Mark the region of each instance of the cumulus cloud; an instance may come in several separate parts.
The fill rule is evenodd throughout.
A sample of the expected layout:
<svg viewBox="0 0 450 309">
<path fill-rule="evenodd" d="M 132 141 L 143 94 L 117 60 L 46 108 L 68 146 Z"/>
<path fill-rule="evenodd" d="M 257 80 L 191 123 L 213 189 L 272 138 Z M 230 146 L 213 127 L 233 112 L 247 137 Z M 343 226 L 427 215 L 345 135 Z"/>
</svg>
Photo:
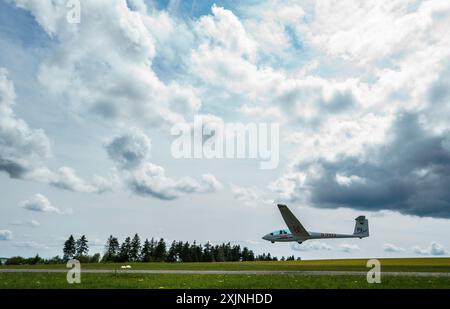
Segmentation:
<svg viewBox="0 0 450 309">
<path fill-rule="evenodd" d="M 197 193 L 203 193 L 214 192 L 220 188 L 220 184 L 216 178 L 212 175 L 203 175 L 200 180 L 196 180 L 190 177 L 173 178 L 166 176 L 164 168 L 160 166 L 150 163 L 145 163 L 135 170 L 132 171 L 127 182 L 129 189 L 135 194 L 143 196 L 149 196 L 164 200 L 172 200 L 186 194 Z"/>
<path fill-rule="evenodd" d="M 111 185 L 109 181 L 104 178 L 100 176 L 94 176 L 92 184 L 86 182 L 82 179 L 76 175 L 74 168 L 64 167 L 59 168 L 57 173 L 53 174 L 53 177 L 50 179 L 49 184 L 55 187 L 71 191 L 79 192 L 94 193 L 102 193 L 109 190 Z"/>
<path fill-rule="evenodd" d="M 6 172 L 11 178 L 22 178 L 50 155 L 50 146 L 49 141 L 43 130 L 30 128 L 26 122 L 15 115 L 13 108 L 15 102 L 16 96 L 13 84 L 8 76 L 8 72 L 5 68 L 0 68 L 0 171 Z"/>
<path fill-rule="evenodd" d="M 352 253 L 356 251 L 360 250 L 359 246 L 355 244 L 350 244 L 344 243 L 339 246 L 340 250 L 347 253 Z"/>
<path fill-rule="evenodd" d="M 28 223 L 28 224 L 33 227 L 37 227 L 41 225 L 40 222 L 39 222 L 36 220 L 31 220 L 26 222 Z"/>
<path fill-rule="evenodd" d="M 141 130 L 134 128 L 123 134 L 114 138 L 106 145 L 106 149 L 111 160 L 112 160 L 122 168 L 133 168 L 140 165 L 149 158 L 151 150 L 151 141 Z"/>
<path fill-rule="evenodd" d="M 174 178 L 167 176 L 164 168 L 148 161 L 150 157 L 151 147 L 151 140 L 141 130 L 133 129 L 113 138 L 105 146 L 110 158 L 117 166 L 121 172 L 126 186 L 132 193 L 145 197 L 149 196 L 164 200 L 172 200 L 186 194 L 197 193 L 205 193 L 217 191 L 222 187 L 221 183 L 212 174 L 203 174 L 199 180 L 187 177 Z"/>
<path fill-rule="evenodd" d="M 436 17 L 440 14 L 448 14 L 450 7 L 448 3 L 437 1 L 379 1 L 375 3 L 368 3 L 354 0 L 344 2 L 316 1 L 314 8 L 315 17 L 309 25 L 297 24 L 297 31 L 301 32 L 311 44 L 325 51 L 331 56 L 338 57 L 362 65 L 377 61 L 384 58 L 407 57 L 416 51 L 424 49 L 429 42 L 438 43 L 443 43 L 447 40 L 441 36 L 448 24 L 448 19 L 440 19 Z M 406 50 L 408 53 L 400 54 Z M 360 40 L 354 40 L 357 36 Z"/>
<path fill-rule="evenodd" d="M 251 206 L 260 206 L 266 204 L 272 204 L 273 201 L 265 197 L 264 192 L 256 187 L 245 187 L 236 185 L 231 182 L 230 187 L 234 199 L 241 202 L 246 205 Z"/>
<path fill-rule="evenodd" d="M 443 46 L 448 46 L 449 40 L 444 34 L 448 28 L 450 7 L 448 3 L 419 1 L 415 5 L 405 2 L 380 1 L 375 5 L 352 1 L 337 3 L 318 0 L 314 6 L 302 7 L 315 17 L 309 22 L 298 21 L 292 30 L 302 38 L 304 43 L 312 46 L 334 58 L 333 63 L 342 62 L 349 68 L 362 69 L 373 80 L 367 81 L 358 73 L 349 78 L 344 73 L 336 80 L 320 78 L 308 72 L 307 76 L 277 72 L 280 78 L 272 79 L 272 86 L 263 87 L 280 98 L 280 108 L 287 117 L 300 123 L 314 125 L 311 131 L 308 126 L 296 127 L 284 140 L 298 145 L 292 152 L 292 162 L 297 162 L 280 178 L 269 187 L 286 200 L 307 202 L 316 207 L 347 207 L 372 210 L 389 209 L 408 214 L 448 218 L 450 211 L 450 198 L 445 188 L 448 184 L 448 133 L 450 129 L 447 121 L 449 113 L 447 94 L 450 50 Z M 347 15 L 349 10 L 357 13 L 348 18 L 341 18 Z M 287 25 L 282 18 L 277 18 L 275 22 Z M 282 7 L 292 7 L 296 11 L 294 3 L 286 4 Z M 260 70 L 255 70 L 253 76 L 258 75 Z M 355 39 L 362 37 L 368 40 Z"/>
<path fill-rule="evenodd" d="M 439 256 L 446 255 L 449 253 L 448 252 L 445 248 L 445 247 L 438 243 L 433 241 L 434 242 L 431 242 L 430 246 L 426 248 L 422 248 L 418 246 L 414 246 L 412 250 L 415 254 L 422 255 L 426 255 Z"/>
<path fill-rule="evenodd" d="M 297 251 L 330 251 L 334 248 L 326 243 L 318 241 L 308 241 L 301 244 L 295 243 L 291 245 L 291 249 Z"/>
<path fill-rule="evenodd" d="M 384 144 L 367 146 L 361 155 L 345 155 L 332 159 L 321 158 L 311 162 L 299 162 L 295 168 L 297 177 L 283 178 L 272 184 L 276 190 L 294 200 L 308 197 L 310 202 L 319 207 L 348 207 L 367 210 L 380 210 L 385 209 L 396 210 L 403 213 L 423 216 L 450 217 L 450 195 L 447 189 L 450 185 L 450 179 L 448 171 L 450 166 L 450 152 L 444 147 L 446 135 L 430 132 L 424 128 L 416 114 L 406 113 L 399 114 L 389 131 L 389 135 Z"/>
<path fill-rule="evenodd" d="M 104 119 L 121 122 L 129 120 L 140 121 L 146 125 L 156 126 L 169 125 L 183 120 L 184 115 L 197 111 L 201 104 L 193 88 L 174 81 L 169 83 L 163 82 L 153 70 L 152 65 L 155 60 L 157 41 L 167 41 L 164 37 L 170 37 L 177 29 L 174 22 L 166 13 L 155 10 L 150 14 L 142 1 L 129 2 L 124 0 L 111 2 L 106 0 L 96 1 L 87 1 L 82 4 L 82 22 L 75 25 L 66 22 L 67 11 L 65 2 L 37 3 L 33 1 L 17 0 L 15 5 L 29 11 L 44 30 L 58 42 L 47 54 L 45 61 L 40 66 L 39 79 L 43 86 L 55 95 L 66 98 L 72 109 L 84 115 L 94 114 Z"/>
<path fill-rule="evenodd" d="M 195 25 L 198 34 L 208 41 L 214 46 L 219 46 L 224 49 L 232 52 L 249 59 L 255 58 L 256 46 L 255 41 L 250 38 L 240 20 L 231 11 L 215 5 L 211 7 L 212 15 L 202 16 Z"/>
<path fill-rule="evenodd" d="M 93 176 L 90 182 L 87 181 L 77 175 L 75 169 L 68 167 L 61 167 L 54 172 L 46 167 L 42 167 L 34 170 L 27 175 L 26 174 L 26 179 L 48 184 L 54 187 L 65 190 L 84 193 L 95 193 L 100 194 L 109 191 L 111 191 L 115 184 L 115 177 L 111 176 L 109 179 L 96 175 Z"/>
<path fill-rule="evenodd" d="M 13 235 L 11 231 L 7 230 L 0 230 L 0 241 L 2 241 L 11 240 Z"/>
<path fill-rule="evenodd" d="M 405 251 L 404 249 L 393 244 L 389 243 L 384 243 L 386 244 L 383 244 L 382 248 L 384 252 L 388 252 L 392 253 L 397 252 L 401 252 Z"/>
<path fill-rule="evenodd" d="M 209 110 L 231 108 L 250 118 L 282 118 L 286 143 L 295 145 L 288 155 L 290 164 L 284 175 L 269 186 L 285 201 L 301 201 L 317 207 L 347 207 L 370 210 L 388 209 L 421 216 L 450 217 L 449 162 L 448 85 L 450 51 L 448 34 L 450 5 L 444 1 L 378 1 L 374 4 L 350 0 L 344 3 L 317 1 L 310 5 L 279 1 L 247 6 L 242 15 L 214 4 L 210 14 L 184 22 L 170 15 L 169 11 L 149 10 L 143 0 L 109 2 L 105 0 L 83 3 L 82 23 L 74 26 L 66 22 L 65 3 L 10 0 L 18 6 L 29 11 L 48 35 L 54 39 L 39 67 L 39 79 L 45 89 L 68 102 L 73 109 L 87 115 L 94 114 L 121 124 L 137 123 L 160 126 L 182 121 L 204 107 Z M 199 180 L 169 177 L 163 168 L 147 161 L 151 144 L 135 131 L 107 145 L 108 154 L 125 176 L 133 191 L 170 199 L 189 192 L 203 192 L 218 185 L 211 176 Z M 49 155 L 44 132 L 31 129 L 13 115 L 9 103 L 2 103 L 0 129 L 0 169 L 18 179 L 28 172 L 33 164 Z M 96 178 L 90 183 L 82 179 L 71 168 L 63 168 L 56 172 L 33 172 L 34 177 L 43 176 L 52 186 L 80 192 L 104 192 L 109 186 L 107 179 Z M 2 102 L 13 102 L 14 94 L 7 79 L 3 79 Z M 244 201 L 254 199 L 258 193 L 251 189 L 235 190 L 235 197 Z M 23 127 L 16 131 L 2 127 L 5 122 Z"/>
<path fill-rule="evenodd" d="M 289 75 L 282 70 L 259 62 L 260 58 L 250 55 L 255 54 L 243 51 L 253 50 L 254 46 L 258 47 L 257 36 L 253 35 L 231 11 L 218 7 L 212 7 L 212 16 L 204 16 L 196 24 L 195 31 L 200 39 L 197 47 L 191 52 L 189 65 L 190 71 L 216 92 L 223 91 L 224 95 L 234 94 L 242 104 L 240 109 L 242 113 L 251 116 L 267 116 L 270 111 L 276 117 L 284 117 L 285 122 L 315 127 L 323 123 L 329 115 L 349 113 L 357 104 L 361 93 L 356 79 L 347 79 L 340 81 L 332 81 L 316 76 Z M 224 31 L 211 36 L 212 29 L 217 29 L 231 22 L 237 30 L 233 35 L 233 39 Z M 283 14 L 286 22 L 292 22 L 299 16 L 303 14 L 300 9 L 286 9 Z M 245 25 L 253 25 L 259 21 L 251 21 Z M 255 106 L 249 107 L 248 102 L 252 102 Z M 300 12 L 294 13 L 289 16 L 289 12 Z M 221 43 L 230 40 L 228 44 Z M 245 42 L 239 44 L 234 41 Z M 246 48 L 240 47 L 243 44 Z"/>
<path fill-rule="evenodd" d="M 16 94 L 15 94 L 13 82 L 9 80 L 7 70 L 0 68 L 0 171 L 4 171 L 12 178 L 17 178 L 46 183 L 59 188 L 78 192 L 101 193 L 109 190 L 111 185 L 106 179 L 99 176 L 94 176 L 91 185 L 76 175 L 75 169 L 67 167 L 62 167 L 56 172 L 49 170 L 45 165 L 45 161 L 50 155 L 50 142 L 43 130 L 30 128 L 24 120 L 17 118 L 12 109 L 15 103 Z"/>
<path fill-rule="evenodd" d="M 201 176 L 201 180 L 204 192 L 214 192 L 222 189 L 223 187 L 222 183 L 213 175 L 211 174 L 204 174 Z"/>
<path fill-rule="evenodd" d="M 44 195 L 40 194 L 37 194 L 32 197 L 19 203 L 19 206 L 27 210 L 34 211 L 34 212 L 53 213 L 62 213 L 60 209 L 52 205 L 50 201 Z"/>
<path fill-rule="evenodd" d="M 260 6 L 248 8 L 253 16 L 257 18 L 245 20 L 244 24 L 249 34 L 257 43 L 260 48 L 260 52 L 266 57 L 274 58 L 278 60 L 283 57 L 285 59 L 290 55 L 286 52 L 300 43 L 293 35 L 292 31 L 297 25 L 301 24 L 306 14 L 305 10 L 301 5 L 294 2 L 287 3 L 282 1 L 271 1 L 269 2 L 261 3 Z"/>
</svg>

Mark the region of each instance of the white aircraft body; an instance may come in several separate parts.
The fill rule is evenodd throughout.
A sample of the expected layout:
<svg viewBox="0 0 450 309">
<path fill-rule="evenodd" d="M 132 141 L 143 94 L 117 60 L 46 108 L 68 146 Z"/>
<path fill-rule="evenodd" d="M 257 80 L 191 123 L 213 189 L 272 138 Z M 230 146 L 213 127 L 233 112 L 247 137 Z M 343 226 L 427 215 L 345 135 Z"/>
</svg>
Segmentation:
<svg viewBox="0 0 450 309">
<path fill-rule="evenodd" d="M 361 239 L 369 236 L 369 232 L 368 219 L 364 216 L 360 216 L 355 219 L 356 222 L 353 234 L 320 233 L 307 231 L 286 205 L 277 205 L 285 222 L 289 230 L 278 230 L 264 236 L 263 239 L 273 243 L 278 242 L 296 242 L 301 243 L 307 240 L 314 239 L 344 238 L 359 238 Z"/>
</svg>

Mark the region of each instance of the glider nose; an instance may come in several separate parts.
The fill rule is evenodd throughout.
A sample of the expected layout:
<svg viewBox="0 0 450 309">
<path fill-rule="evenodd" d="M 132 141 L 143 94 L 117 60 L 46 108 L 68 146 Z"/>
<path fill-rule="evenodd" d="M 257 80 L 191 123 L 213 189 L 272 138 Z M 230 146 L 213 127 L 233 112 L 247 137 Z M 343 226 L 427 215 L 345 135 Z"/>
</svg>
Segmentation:
<svg viewBox="0 0 450 309">
<path fill-rule="evenodd" d="M 268 241 L 269 239 L 269 234 L 266 234 L 266 235 L 262 237 L 262 239 Z"/>
</svg>

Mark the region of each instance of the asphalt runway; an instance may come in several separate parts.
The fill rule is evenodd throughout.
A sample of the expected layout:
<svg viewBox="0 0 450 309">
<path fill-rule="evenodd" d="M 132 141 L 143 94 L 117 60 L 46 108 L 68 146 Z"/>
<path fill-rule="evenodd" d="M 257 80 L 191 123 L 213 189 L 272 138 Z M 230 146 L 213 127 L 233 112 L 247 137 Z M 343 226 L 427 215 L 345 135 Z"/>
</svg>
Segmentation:
<svg viewBox="0 0 450 309">
<path fill-rule="evenodd" d="M 338 276 L 345 275 L 366 276 L 368 272 L 356 271 L 275 271 L 271 270 L 253 271 L 242 270 L 238 271 L 218 270 L 101 270 L 87 269 L 82 271 L 82 273 L 103 274 L 174 274 L 197 275 L 293 275 L 324 276 Z M 405 276 L 428 277 L 446 277 L 450 276 L 450 272 L 381 272 L 381 276 Z M 0 273 L 67 273 L 68 269 L 0 269 Z"/>
</svg>

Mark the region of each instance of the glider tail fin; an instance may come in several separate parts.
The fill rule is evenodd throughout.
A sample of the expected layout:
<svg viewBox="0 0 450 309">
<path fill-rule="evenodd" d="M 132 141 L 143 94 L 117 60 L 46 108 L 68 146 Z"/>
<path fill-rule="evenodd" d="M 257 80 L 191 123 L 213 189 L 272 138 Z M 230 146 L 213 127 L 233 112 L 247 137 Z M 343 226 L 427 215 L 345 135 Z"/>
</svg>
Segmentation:
<svg viewBox="0 0 450 309">
<path fill-rule="evenodd" d="M 365 216 L 360 216 L 355 219 L 355 227 L 353 235 L 360 237 L 361 238 L 370 236 L 369 235 L 369 231 L 368 218 L 367 220 Z"/>
</svg>

